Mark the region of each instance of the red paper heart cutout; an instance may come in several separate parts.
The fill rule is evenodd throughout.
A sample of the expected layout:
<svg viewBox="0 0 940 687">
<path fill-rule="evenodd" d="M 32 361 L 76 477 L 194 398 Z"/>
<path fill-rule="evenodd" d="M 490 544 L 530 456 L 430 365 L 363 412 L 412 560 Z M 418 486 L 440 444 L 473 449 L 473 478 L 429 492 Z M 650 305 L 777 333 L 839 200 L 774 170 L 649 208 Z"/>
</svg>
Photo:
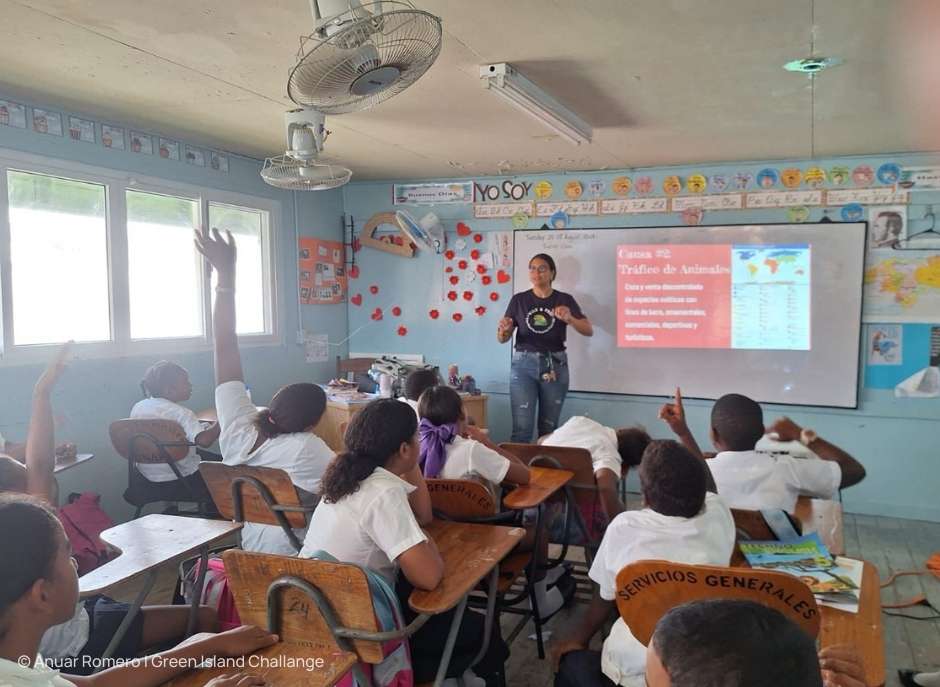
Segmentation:
<svg viewBox="0 0 940 687">
<path fill-rule="evenodd" d="M 453 271 L 453 267 L 449 266 L 445 268 L 445 273 L 452 273 Z"/>
<path fill-rule="evenodd" d="M 455 257 L 455 254 L 453 250 L 446 250 L 444 254 L 446 259 L 451 260 Z"/>
<path fill-rule="evenodd" d="M 376 308 L 374 312 L 371 315 L 371 319 L 375 321 L 379 321 L 383 319 L 383 314 L 381 309 L 380 308 Z"/>
<path fill-rule="evenodd" d="M 454 285 L 458 284 L 460 280 L 458 276 L 451 276 L 449 279 L 450 284 Z"/>
<path fill-rule="evenodd" d="M 470 235 L 472 230 L 469 226 L 462 222 L 458 222 L 456 226 L 456 231 L 459 236 L 466 236 Z"/>
<path fill-rule="evenodd" d="M 408 329 L 404 326 L 399 326 L 397 330 L 397 334 L 402 337 L 407 335 Z"/>
<path fill-rule="evenodd" d="M 457 264 L 458 268 L 462 270 L 465 270 L 468 266 L 468 264 L 466 260 L 460 260 Z"/>
<path fill-rule="evenodd" d="M 401 315 L 402 311 L 401 307 L 396 306 L 394 307 L 393 307 L 391 313 L 392 311 L 393 316 L 397 317 Z"/>
<path fill-rule="evenodd" d="M 357 293 L 350 298 L 350 301 L 356 306 L 360 306 L 362 303 L 362 295 Z"/>
<path fill-rule="evenodd" d="M 359 278 L 360 270 L 358 265 L 352 265 L 349 269 L 349 274 L 350 278 L 355 279 Z"/>
<path fill-rule="evenodd" d="M 473 292 L 469 291 L 464 291 L 462 295 L 463 295 L 463 299 L 469 301 L 473 299 Z"/>
<path fill-rule="evenodd" d="M 371 285 L 369 288 L 370 293 L 374 295 L 378 294 L 380 288 L 376 285 Z"/>
<path fill-rule="evenodd" d="M 482 284 L 487 285 L 491 284 L 492 280 L 492 277 L 488 275 L 485 275 L 481 277 Z"/>
<path fill-rule="evenodd" d="M 480 274 L 484 274 L 487 270 L 486 266 L 482 264 L 478 264 L 476 267 L 476 272 Z"/>
<path fill-rule="evenodd" d="M 497 273 L 497 283 L 502 284 L 507 283 L 511 281 L 511 276 L 506 272 L 500 269 Z"/>
<path fill-rule="evenodd" d="M 480 234 L 478 233 L 473 235 L 473 241 L 476 243 L 481 243 L 484 237 Z"/>
<path fill-rule="evenodd" d="M 482 316 L 484 315 L 486 311 L 486 307 L 484 306 L 478 306 L 475 310 L 475 311 L 478 316 Z"/>
<path fill-rule="evenodd" d="M 495 301 L 499 300 L 499 294 L 496 292 L 491 292 L 489 298 L 490 296 L 490 300 Z"/>
<path fill-rule="evenodd" d="M 473 249 L 470 254 L 471 259 L 476 260 L 478 260 L 480 256 L 480 251 L 477 249 Z"/>
<path fill-rule="evenodd" d="M 452 315 L 453 320 L 459 323 L 462 319 L 462 314 L 458 312 L 457 312 Z"/>
<path fill-rule="evenodd" d="M 452 301 L 456 301 L 458 297 L 458 295 L 456 291 L 449 291 L 447 294 L 447 298 Z"/>
<path fill-rule="evenodd" d="M 438 319 L 438 318 L 440 314 L 438 310 L 436 309 L 431 309 L 428 314 L 431 319 Z"/>
</svg>

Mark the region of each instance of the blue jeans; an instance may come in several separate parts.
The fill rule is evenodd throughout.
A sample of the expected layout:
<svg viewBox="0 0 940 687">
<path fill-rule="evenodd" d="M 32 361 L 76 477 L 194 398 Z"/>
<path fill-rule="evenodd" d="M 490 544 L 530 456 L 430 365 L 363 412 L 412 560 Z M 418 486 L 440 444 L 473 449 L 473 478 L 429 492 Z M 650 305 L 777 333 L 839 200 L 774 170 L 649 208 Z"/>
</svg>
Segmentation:
<svg viewBox="0 0 940 687">
<path fill-rule="evenodd" d="M 513 442 L 528 443 L 533 440 L 533 429 L 535 429 L 536 405 L 538 406 L 538 437 L 553 432 L 558 425 L 562 407 L 569 385 L 569 373 L 567 355 L 564 351 L 549 354 L 523 351 L 514 351 L 512 356 L 510 394 L 513 428 L 511 438 Z M 557 378 L 553 381 L 546 381 L 541 376 L 553 369 Z"/>
</svg>

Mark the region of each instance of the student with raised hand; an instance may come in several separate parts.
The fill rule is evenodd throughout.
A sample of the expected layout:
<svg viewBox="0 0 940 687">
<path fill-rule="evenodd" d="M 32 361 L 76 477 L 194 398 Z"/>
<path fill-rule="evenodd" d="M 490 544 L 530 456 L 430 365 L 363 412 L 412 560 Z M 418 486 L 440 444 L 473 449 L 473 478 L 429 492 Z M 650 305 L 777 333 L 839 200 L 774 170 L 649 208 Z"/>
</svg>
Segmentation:
<svg viewBox="0 0 940 687">
<path fill-rule="evenodd" d="M 180 425 L 189 441 L 202 448 L 208 448 L 219 438 L 220 428 L 217 422 L 203 424 L 193 411 L 181 404 L 191 398 L 192 388 L 188 371 L 177 363 L 161 360 L 148 368 L 140 385 L 145 398 L 134 405 L 130 414 L 130 418 L 156 418 L 170 420 Z M 140 463 L 135 466 L 144 478 L 154 485 L 153 490 L 165 500 L 185 500 L 192 493 L 208 503 L 213 503 L 204 481 L 198 471 L 200 460 L 195 451 L 191 448 L 185 458 L 175 463 L 183 477 L 181 481 L 168 465 L 160 463 Z"/>
<path fill-rule="evenodd" d="M 800 495 L 832 499 L 840 489 L 855 485 L 865 477 L 865 469 L 856 459 L 838 447 L 822 439 L 813 431 L 801 427 L 785 416 L 766 428 L 760 404 L 743 395 L 729 394 L 717 400 L 711 411 L 711 440 L 719 454 L 707 461 L 719 491 L 730 507 L 749 510 L 780 509 L 793 513 Z M 756 445 L 766 433 L 783 442 L 798 441 L 812 451 L 815 458 L 801 458 L 757 450 Z M 660 415 L 688 447 L 698 449 L 686 424 L 681 406 L 681 397 L 677 397 L 677 404 L 663 408 Z"/>
<path fill-rule="evenodd" d="M 0 559 L 0 685 L 12 687 L 126 687 L 156 687 L 208 658 L 240 656 L 274 644 L 277 637 L 257 628 L 248 626 L 216 635 L 201 635 L 157 656 L 139 659 L 133 663 L 111 668 L 89 677 L 62 676 L 38 654 L 40 640 L 48 629 L 69 619 L 78 600 L 78 580 L 65 533 L 54 512 L 39 500 L 24 495 L 2 494 L 0 500 L 0 549 L 4 554 Z M 205 687 L 226 687 L 265 684 L 262 679 L 230 676 L 226 679 L 209 681 Z"/>
<path fill-rule="evenodd" d="M 36 383 L 33 392 L 28 436 L 24 452 L 25 464 L 7 455 L 0 455 L 0 491 L 27 493 L 53 504 L 57 501 L 54 475 L 55 451 L 54 421 L 51 394 L 66 368 L 72 341 L 60 347 Z"/>
<path fill-rule="evenodd" d="M 278 390 L 267 408 L 259 412 L 252 403 L 245 385 L 236 331 L 235 287 L 236 245 L 229 231 L 223 239 L 218 229 L 195 232 L 196 247 L 218 274 L 213 316 L 216 388 L 215 397 L 221 431 L 219 441 L 224 463 L 284 469 L 298 490 L 302 504 L 315 505 L 320 489 L 320 481 L 335 453 L 313 432 L 326 407 L 326 395 L 322 388 L 312 383 L 289 384 Z M 280 526 L 246 523 L 242 531 L 242 545 L 245 550 L 285 555 L 297 554 Z M 299 530 L 295 534 L 303 541 L 304 532 Z"/>
<path fill-rule="evenodd" d="M 311 557 L 322 551 L 340 561 L 365 567 L 383 576 L 395 589 L 407 623 L 416 617 L 407 602 L 413 588 L 432 590 L 440 584 L 445 567 L 434 542 L 420 527 L 432 520 L 431 500 L 418 462 L 420 451 L 416 435 L 417 423 L 414 413 L 408 406 L 394 399 L 380 399 L 370 403 L 352 417 L 344 438 L 347 451 L 338 455 L 330 465 L 322 480 L 322 499 L 313 515 L 300 556 Z M 453 611 L 432 617 L 410 640 L 415 684 L 433 680 L 453 616 Z M 467 610 L 462 621 L 448 675 L 455 678 L 466 671 L 480 647 L 483 625 L 481 615 Z M 494 638 L 480 666 L 480 671 L 493 672 L 506 656 L 505 646 Z"/>
<path fill-rule="evenodd" d="M 691 602 L 673 608 L 659 620 L 647 649 L 646 682 L 647 687 L 829 687 L 866 687 L 864 672 L 857 650 L 846 646 L 827 647 L 817 654 L 814 640 L 798 626 L 776 610 L 750 601 L 714 599 Z"/>
<path fill-rule="evenodd" d="M 424 390 L 419 400 L 418 411 L 421 418 L 418 428 L 420 439 L 420 462 L 425 478 L 463 479 L 476 476 L 485 480 L 495 494 L 499 494 L 498 485 L 504 481 L 516 484 L 529 484 L 529 469 L 521 460 L 496 446 L 485 432 L 467 422 L 460 396 L 453 388 L 441 384 Z"/>
<path fill-rule="evenodd" d="M 574 624 L 573 630 L 560 636 L 553 644 L 552 653 L 556 674 L 556 686 L 595 684 L 600 685 L 618 684 L 628 687 L 644 687 L 645 650 L 616 612 L 616 577 L 622 568 L 635 561 L 652 559 L 691 564 L 729 565 L 736 537 L 735 526 L 730 511 L 710 484 L 707 469 L 703 461 L 677 442 L 657 440 L 649 444 L 640 463 L 639 474 L 645 506 L 642 510 L 621 512 L 608 526 L 589 572 L 589 576 L 595 584 L 594 596 L 588 609 Z M 591 639 L 608 621 L 616 619 L 600 653 L 587 650 Z"/>
</svg>

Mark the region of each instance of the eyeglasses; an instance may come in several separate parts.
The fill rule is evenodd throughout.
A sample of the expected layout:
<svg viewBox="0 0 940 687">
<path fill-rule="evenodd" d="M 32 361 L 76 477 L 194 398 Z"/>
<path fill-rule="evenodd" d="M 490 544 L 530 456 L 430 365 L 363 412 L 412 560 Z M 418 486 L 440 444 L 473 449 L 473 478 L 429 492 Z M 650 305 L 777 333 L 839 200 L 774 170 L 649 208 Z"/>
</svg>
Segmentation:
<svg viewBox="0 0 940 687">
<path fill-rule="evenodd" d="M 550 271 L 550 267 L 546 265 L 542 265 L 534 266 L 530 265 L 528 268 L 529 272 L 536 272 L 541 274 Z"/>
</svg>

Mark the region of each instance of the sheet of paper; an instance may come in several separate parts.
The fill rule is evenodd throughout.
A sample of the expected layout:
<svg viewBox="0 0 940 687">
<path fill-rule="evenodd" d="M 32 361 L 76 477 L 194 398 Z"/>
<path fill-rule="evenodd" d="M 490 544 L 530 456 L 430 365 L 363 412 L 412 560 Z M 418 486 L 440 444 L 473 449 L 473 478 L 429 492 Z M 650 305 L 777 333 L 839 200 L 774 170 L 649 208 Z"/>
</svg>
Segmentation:
<svg viewBox="0 0 940 687">
<path fill-rule="evenodd" d="M 329 347 L 328 336 L 324 334 L 316 334 L 304 331 L 304 343 L 305 363 L 325 362 L 329 360 Z"/>
</svg>

